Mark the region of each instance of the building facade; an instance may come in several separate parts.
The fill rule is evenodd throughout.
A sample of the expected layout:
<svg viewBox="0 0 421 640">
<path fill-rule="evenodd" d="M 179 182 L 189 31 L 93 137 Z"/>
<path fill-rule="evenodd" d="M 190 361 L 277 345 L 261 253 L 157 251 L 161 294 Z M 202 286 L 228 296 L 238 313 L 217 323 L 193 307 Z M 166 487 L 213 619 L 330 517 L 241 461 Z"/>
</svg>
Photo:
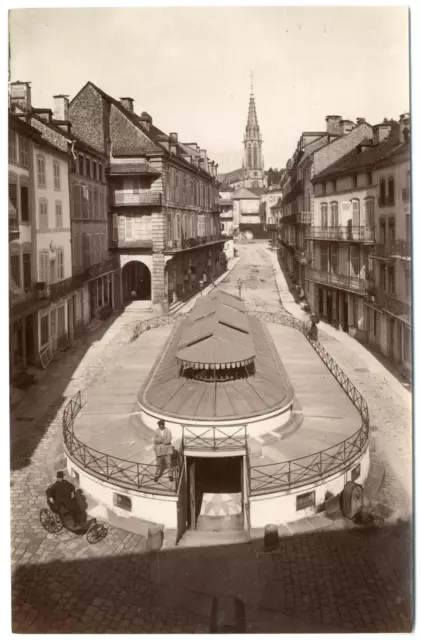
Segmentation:
<svg viewBox="0 0 421 640">
<path fill-rule="evenodd" d="M 43 291 L 37 289 L 37 247 L 34 169 L 34 147 L 41 144 L 41 136 L 35 129 L 9 112 L 9 140 L 8 181 L 9 203 L 9 344 L 11 381 L 25 373 L 28 367 L 36 364 L 38 352 L 37 343 L 37 323 L 38 309 L 48 305 L 48 300 Z"/>
<path fill-rule="evenodd" d="M 69 111 L 74 133 L 89 146 L 108 157 L 108 173 L 109 191 L 108 212 L 110 247 L 122 270 L 121 287 L 123 301 L 142 300 L 165 307 L 198 291 L 201 283 L 210 282 L 224 272 L 226 259 L 223 250 L 226 239 L 221 233 L 219 218 L 217 181 L 217 165 L 207 157 L 207 152 L 196 144 L 179 142 L 177 133 L 165 134 L 154 125 L 151 116 L 144 111 L 140 116 L 135 113 L 131 97 L 116 100 L 88 81 L 70 103 Z"/>
<path fill-rule="evenodd" d="M 412 223 L 410 193 L 411 174 L 409 133 L 410 129 L 409 117 L 405 114 L 401 118 L 399 124 L 391 134 L 397 143 L 392 153 L 376 163 L 373 173 L 377 193 L 375 212 L 376 242 L 371 256 L 368 289 L 365 307 L 368 342 L 400 367 L 403 373 L 410 378 L 412 374 L 412 351 L 411 288 Z"/>
<path fill-rule="evenodd" d="M 384 123 L 373 127 L 373 138 L 365 140 L 342 159 L 318 174 L 313 180 L 315 197 L 313 223 L 307 230 L 307 236 L 310 266 L 306 270 L 306 290 L 311 309 L 326 321 L 376 348 L 409 373 L 411 369 L 411 230 L 410 185 L 409 118 L 403 116 L 400 123 Z"/>
<path fill-rule="evenodd" d="M 314 177 L 348 153 L 364 140 L 372 137 L 372 128 L 362 118 L 358 118 L 356 124 L 349 120 L 344 120 L 340 116 L 332 115 L 326 117 L 326 130 L 322 132 L 304 132 L 300 138 L 293 157 L 288 161 L 286 175 L 284 180 L 283 199 L 280 238 L 280 259 L 291 275 L 297 287 L 297 295 L 302 298 L 306 296 L 306 266 L 311 253 L 306 241 L 308 229 L 314 222 L 314 194 L 312 181 Z"/>
<path fill-rule="evenodd" d="M 34 212 L 32 230 L 34 240 L 32 274 L 39 295 L 44 297 L 44 308 L 37 313 L 35 339 L 39 363 L 46 366 L 57 349 L 65 348 L 82 333 L 86 324 L 106 307 L 110 310 L 114 302 L 113 289 L 111 279 L 116 270 L 108 253 L 107 188 L 105 173 L 105 158 L 79 141 L 73 136 L 68 116 L 68 100 L 66 96 L 54 96 L 54 111 L 48 108 L 33 108 L 31 101 L 30 83 L 11 83 L 10 100 L 15 116 L 38 132 L 38 137 L 32 148 L 32 160 L 34 169 L 33 192 Z M 80 173 L 82 159 L 86 164 L 86 172 Z"/>
</svg>

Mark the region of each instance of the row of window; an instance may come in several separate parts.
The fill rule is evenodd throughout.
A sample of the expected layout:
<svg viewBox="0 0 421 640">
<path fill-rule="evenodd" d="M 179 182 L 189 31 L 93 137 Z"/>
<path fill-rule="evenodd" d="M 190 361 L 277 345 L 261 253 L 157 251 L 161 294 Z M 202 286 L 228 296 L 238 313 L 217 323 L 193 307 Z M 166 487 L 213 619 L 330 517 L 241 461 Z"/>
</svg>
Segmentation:
<svg viewBox="0 0 421 640">
<path fill-rule="evenodd" d="M 19 177 L 15 174 L 9 174 L 8 192 L 9 200 L 17 212 L 18 221 L 22 223 L 30 223 L 29 191 L 28 177 L 24 176 Z"/>
<path fill-rule="evenodd" d="M 45 156 L 37 153 L 36 160 L 37 182 L 37 186 L 41 188 L 47 188 L 47 180 L 46 161 Z M 54 190 L 59 191 L 61 190 L 61 171 L 60 162 L 57 160 L 53 160 L 53 178 Z"/>
<path fill-rule="evenodd" d="M 84 176 L 90 179 L 97 180 L 103 183 L 104 177 L 104 169 L 103 164 L 86 156 L 79 154 L 77 160 L 76 170 L 79 175 Z"/>
<path fill-rule="evenodd" d="M 177 170 L 171 166 L 166 173 L 166 197 L 168 201 L 178 203 L 194 205 L 210 209 L 214 207 L 219 197 L 216 187 L 185 172 Z"/>
<path fill-rule="evenodd" d="M 336 244 L 330 244 L 329 246 L 321 245 L 318 255 L 319 259 L 320 271 L 338 274 L 340 273 L 339 268 L 339 246 Z M 346 263 L 346 267 L 349 273 L 342 275 L 348 275 L 357 277 L 361 277 L 361 267 L 367 265 L 361 261 L 360 248 L 352 245 L 350 246 L 349 259 Z"/>
<path fill-rule="evenodd" d="M 365 186 L 373 186 L 373 176 L 371 170 L 363 175 L 355 175 L 351 176 L 352 182 L 352 187 L 357 188 Z M 324 196 L 327 192 L 327 184 L 331 185 L 330 186 L 330 192 L 334 193 L 338 191 L 337 184 L 337 180 L 333 180 L 328 183 L 321 183 L 321 191 Z"/>
<path fill-rule="evenodd" d="M 338 202 L 329 202 L 331 203 L 323 202 L 320 204 L 321 222 L 322 227 L 333 226 L 339 226 L 339 209 Z M 352 208 L 352 222 L 353 226 L 361 226 L 360 211 L 360 199 L 354 199 L 349 202 L 342 202 L 342 213 L 347 222 Z M 370 227 L 374 226 L 374 206 L 375 208 L 374 198 L 365 198 L 364 203 L 365 225 Z"/>
<path fill-rule="evenodd" d="M 220 223 L 219 218 L 209 214 L 201 214 L 201 215 L 185 213 L 171 213 L 167 215 L 167 240 L 178 240 L 192 238 L 212 236 L 220 234 Z"/>
<path fill-rule="evenodd" d="M 97 264 L 108 259 L 107 234 L 103 232 L 101 233 L 76 233 L 72 235 L 73 264 L 75 268 L 81 268 L 86 269 L 93 265 Z"/>
<path fill-rule="evenodd" d="M 38 205 L 39 203 L 39 229 L 42 231 L 47 231 L 53 229 L 63 229 L 63 209 L 61 201 L 57 200 L 54 205 L 54 222 L 50 219 L 48 206 L 49 204 L 47 199 L 40 199 Z"/>
<path fill-rule="evenodd" d="M 15 131 L 9 130 L 9 140 L 8 144 L 9 154 L 9 162 L 21 165 L 22 167 L 29 168 L 29 139 L 20 135 L 18 135 Z"/>
<path fill-rule="evenodd" d="M 91 219 L 107 221 L 107 208 L 105 190 L 81 184 L 73 184 L 72 218 L 77 219 Z"/>
<path fill-rule="evenodd" d="M 52 258 L 48 250 L 40 250 L 39 255 L 39 282 L 43 282 L 51 284 L 58 282 L 64 279 L 64 248 L 58 247 L 55 254 Z"/>
</svg>

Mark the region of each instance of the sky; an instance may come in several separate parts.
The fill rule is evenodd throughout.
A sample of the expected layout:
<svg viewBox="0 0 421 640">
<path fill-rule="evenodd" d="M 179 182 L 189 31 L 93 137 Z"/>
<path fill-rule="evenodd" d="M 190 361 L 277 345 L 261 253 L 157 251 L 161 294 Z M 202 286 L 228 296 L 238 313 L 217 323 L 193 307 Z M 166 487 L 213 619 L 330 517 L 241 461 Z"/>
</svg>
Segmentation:
<svg viewBox="0 0 421 640">
<path fill-rule="evenodd" d="M 146 111 L 152 115 L 155 124 L 165 132 L 178 132 L 180 141 L 197 142 L 219 165 L 220 174 L 241 167 L 244 131 L 246 123 L 250 90 L 250 72 L 253 72 L 257 114 L 263 138 L 264 166 L 282 168 L 293 154 L 302 131 L 324 131 L 326 114 L 336 114 L 348 119 L 364 117 L 371 125 L 409 110 L 408 13 L 406 7 L 188 7 L 187 8 L 13 9 L 9 18 L 10 48 L 10 80 L 31 81 L 33 106 L 53 107 L 53 94 L 64 93 L 72 98 L 89 79 L 115 98 L 130 96 L 134 98 L 136 112 Z"/>
</svg>

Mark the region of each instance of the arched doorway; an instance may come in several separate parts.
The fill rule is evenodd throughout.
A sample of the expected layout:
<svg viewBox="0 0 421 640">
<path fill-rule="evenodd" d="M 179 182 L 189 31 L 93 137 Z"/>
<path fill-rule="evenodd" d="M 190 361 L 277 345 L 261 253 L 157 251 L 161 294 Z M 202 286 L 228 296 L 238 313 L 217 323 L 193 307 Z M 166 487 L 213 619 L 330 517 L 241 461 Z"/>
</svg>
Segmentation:
<svg viewBox="0 0 421 640">
<path fill-rule="evenodd" d="M 123 297 L 125 302 L 136 300 L 151 300 L 151 273 L 147 266 L 138 261 L 132 261 L 123 266 Z"/>
</svg>

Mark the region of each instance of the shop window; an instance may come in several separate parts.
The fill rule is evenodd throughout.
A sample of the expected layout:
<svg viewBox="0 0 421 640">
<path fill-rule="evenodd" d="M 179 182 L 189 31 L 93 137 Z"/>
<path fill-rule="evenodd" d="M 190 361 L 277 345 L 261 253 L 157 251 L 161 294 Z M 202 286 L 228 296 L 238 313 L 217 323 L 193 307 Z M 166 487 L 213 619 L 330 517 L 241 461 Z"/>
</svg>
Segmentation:
<svg viewBox="0 0 421 640">
<path fill-rule="evenodd" d="M 299 495 L 296 498 L 296 509 L 297 511 L 305 509 L 310 507 L 314 507 L 315 505 L 315 491 L 314 491 Z"/>
<path fill-rule="evenodd" d="M 49 341 L 49 318 L 48 314 L 46 315 L 41 317 L 40 325 L 41 343 L 41 347 L 45 346 Z"/>
<path fill-rule="evenodd" d="M 114 505 L 119 508 L 123 509 L 127 511 L 132 511 L 132 503 L 131 499 L 127 496 L 121 494 L 115 493 L 113 497 L 114 497 Z"/>
</svg>

